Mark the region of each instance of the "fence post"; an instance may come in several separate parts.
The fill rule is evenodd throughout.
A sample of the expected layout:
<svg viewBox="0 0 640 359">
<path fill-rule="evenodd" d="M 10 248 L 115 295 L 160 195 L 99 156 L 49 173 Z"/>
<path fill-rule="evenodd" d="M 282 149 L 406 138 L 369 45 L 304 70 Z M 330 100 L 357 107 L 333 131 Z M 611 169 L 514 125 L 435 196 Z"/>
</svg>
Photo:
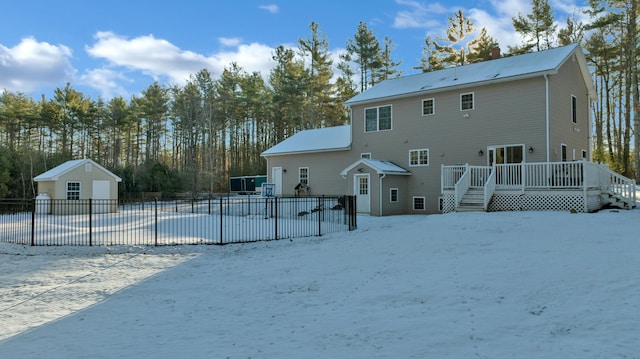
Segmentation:
<svg viewBox="0 0 640 359">
<path fill-rule="evenodd" d="M 357 216 L 356 199 L 356 196 L 347 196 L 348 200 L 347 202 L 348 204 L 348 211 L 349 231 L 353 230 L 357 228 L 357 224 L 356 220 Z"/>
<path fill-rule="evenodd" d="M 89 203 L 89 246 L 92 246 L 92 221 L 93 223 L 92 212 L 93 207 L 92 204 L 92 198 L 89 198 L 88 205 Z"/>
<path fill-rule="evenodd" d="M 220 197 L 220 204 L 219 208 L 220 216 L 220 229 L 219 227 L 220 233 L 220 244 L 224 244 L 223 239 L 223 197 Z"/>
<path fill-rule="evenodd" d="M 275 209 L 275 214 L 274 219 L 275 223 L 274 228 L 275 226 L 275 240 L 278 240 L 278 207 L 279 209 L 278 201 L 278 197 L 276 196 L 274 197 Z"/>
<path fill-rule="evenodd" d="M 319 196 L 317 199 L 317 206 L 318 212 L 317 210 L 318 218 L 318 236 L 321 236 L 321 216 L 322 210 L 321 203 L 321 199 Z"/>
<path fill-rule="evenodd" d="M 154 237 L 155 235 L 154 241 L 154 245 L 157 246 L 158 246 L 158 208 L 157 199 L 154 199 L 154 208 L 155 216 Z"/>
<path fill-rule="evenodd" d="M 31 246 L 35 246 L 35 221 L 36 203 L 36 199 L 33 199 L 33 203 L 31 217 Z M 45 201 L 47 200 L 42 200 Z"/>
</svg>

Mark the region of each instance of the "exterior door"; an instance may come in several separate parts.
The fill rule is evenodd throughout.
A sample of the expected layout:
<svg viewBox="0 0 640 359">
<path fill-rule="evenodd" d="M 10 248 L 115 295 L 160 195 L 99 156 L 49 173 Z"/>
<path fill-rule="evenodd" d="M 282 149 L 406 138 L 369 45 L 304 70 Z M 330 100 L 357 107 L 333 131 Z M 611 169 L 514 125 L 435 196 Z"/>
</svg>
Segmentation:
<svg viewBox="0 0 640 359">
<path fill-rule="evenodd" d="M 497 170 L 496 175 L 496 183 L 502 186 L 510 187 L 517 187 L 522 185 L 522 167 L 520 164 L 524 162 L 524 145 L 507 145 L 503 146 L 488 147 L 488 156 L 489 166 L 493 167 Z"/>
<path fill-rule="evenodd" d="M 275 195 L 278 196 L 283 194 L 282 183 L 282 171 L 283 173 L 282 167 L 273 167 L 272 170 L 272 177 L 271 182 L 274 183 L 275 187 Z"/>
<path fill-rule="evenodd" d="M 356 196 L 356 208 L 359 213 L 370 213 L 370 174 L 355 174 L 354 177 L 354 192 Z"/>
<path fill-rule="evenodd" d="M 93 204 L 92 209 L 93 213 L 106 213 L 109 211 L 110 187 L 110 182 L 102 180 L 94 180 L 92 187 L 92 198 Z"/>
</svg>

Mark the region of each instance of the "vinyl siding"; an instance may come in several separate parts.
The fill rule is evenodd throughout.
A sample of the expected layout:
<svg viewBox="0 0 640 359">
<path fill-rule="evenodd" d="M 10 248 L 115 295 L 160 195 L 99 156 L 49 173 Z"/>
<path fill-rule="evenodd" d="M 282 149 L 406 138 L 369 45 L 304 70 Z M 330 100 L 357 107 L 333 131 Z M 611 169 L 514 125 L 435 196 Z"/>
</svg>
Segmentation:
<svg viewBox="0 0 640 359">
<path fill-rule="evenodd" d="M 347 190 L 345 180 L 339 175 L 340 171 L 348 166 L 359 158 L 359 154 L 352 151 L 334 151 L 328 152 L 308 153 L 272 156 L 268 156 L 268 180 L 273 183 L 271 168 L 276 167 L 281 167 L 287 171 L 282 173 L 282 195 L 287 196 L 295 195 L 295 186 L 299 183 L 298 178 L 298 169 L 301 167 L 309 167 L 309 186 L 311 195 L 340 195 L 345 194 Z"/>
<path fill-rule="evenodd" d="M 93 180 L 101 180 L 110 181 L 110 197 L 113 199 L 117 199 L 118 189 L 118 183 L 112 179 L 114 178 L 95 166 L 92 166 L 92 172 L 85 172 L 85 168 L 84 164 L 64 174 L 59 177 L 58 181 L 55 182 L 55 190 L 52 199 L 66 199 L 66 190 L 67 182 L 72 181 L 81 183 L 80 199 L 88 199 L 92 197 L 93 185 Z"/>
<path fill-rule="evenodd" d="M 590 122 L 590 104 L 587 89 L 582 79 L 578 65 L 574 60 L 574 56 L 567 61 L 557 74 L 549 77 L 551 120 L 550 143 L 550 161 L 561 161 L 561 144 L 567 144 L 567 160 L 572 161 L 572 150 L 576 151 L 576 159 L 580 159 L 582 150 L 587 150 L 588 154 L 591 150 L 589 144 Z M 575 96 L 577 101 L 577 124 L 572 122 L 571 94 Z"/>
</svg>

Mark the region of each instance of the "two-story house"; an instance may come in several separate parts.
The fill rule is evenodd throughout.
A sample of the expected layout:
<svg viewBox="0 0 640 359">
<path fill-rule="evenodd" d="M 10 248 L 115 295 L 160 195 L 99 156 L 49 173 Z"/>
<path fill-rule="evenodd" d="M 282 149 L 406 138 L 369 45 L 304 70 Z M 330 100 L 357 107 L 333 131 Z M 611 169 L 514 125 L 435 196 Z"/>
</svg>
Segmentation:
<svg viewBox="0 0 640 359">
<path fill-rule="evenodd" d="M 351 109 L 351 122 L 349 126 L 303 131 L 262 153 L 268 162 L 269 180 L 275 183 L 278 194 L 292 194 L 299 183 L 307 185 L 312 194 L 353 194 L 357 196 L 358 211 L 375 215 L 446 212 L 465 209 L 500 210 L 540 209 L 575 209 L 581 211 L 591 211 L 602 207 L 602 184 L 586 181 L 587 172 L 607 169 L 590 169 L 591 127 L 590 106 L 595 94 L 584 54 L 577 44 L 547 50 L 387 80 L 357 95 L 345 103 Z"/>
</svg>

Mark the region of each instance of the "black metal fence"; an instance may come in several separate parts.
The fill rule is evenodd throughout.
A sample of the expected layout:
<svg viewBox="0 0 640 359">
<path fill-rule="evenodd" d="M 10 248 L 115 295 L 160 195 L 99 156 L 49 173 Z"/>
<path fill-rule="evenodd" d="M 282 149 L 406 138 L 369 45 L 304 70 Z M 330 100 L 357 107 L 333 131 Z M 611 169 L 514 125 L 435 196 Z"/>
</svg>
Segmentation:
<svg viewBox="0 0 640 359">
<path fill-rule="evenodd" d="M 0 242 L 4 242 L 35 246 L 45 246 L 144 245 L 213 244 L 240 243 L 300 237 L 320 236 L 324 234 L 353 230 L 357 227 L 355 196 L 287 197 L 228 196 L 214 199 L 140 202 L 128 202 L 113 200 L 0 200 Z"/>
</svg>

